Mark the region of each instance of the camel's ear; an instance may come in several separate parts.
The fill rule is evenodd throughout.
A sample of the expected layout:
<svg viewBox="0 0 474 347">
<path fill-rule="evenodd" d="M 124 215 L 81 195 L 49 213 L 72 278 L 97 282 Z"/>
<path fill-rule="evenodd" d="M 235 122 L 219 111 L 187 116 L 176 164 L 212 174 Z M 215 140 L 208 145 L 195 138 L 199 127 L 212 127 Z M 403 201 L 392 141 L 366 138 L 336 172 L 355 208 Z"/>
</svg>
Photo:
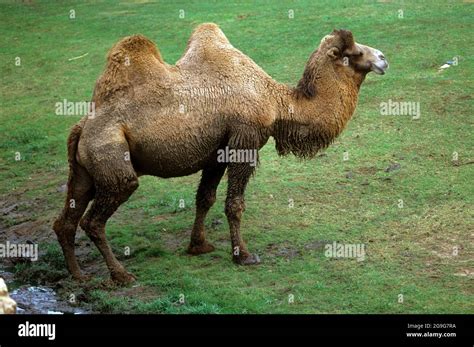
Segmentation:
<svg viewBox="0 0 474 347">
<path fill-rule="evenodd" d="M 327 56 L 334 60 L 339 58 L 340 56 L 340 50 L 336 47 L 331 47 L 327 52 Z"/>
<path fill-rule="evenodd" d="M 355 44 L 355 43 L 352 32 L 348 30 L 342 29 L 338 30 L 334 30 L 332 34 L 340 37 L 344 45 L 345 46 L 349 47 Z"/>
<path fill-rule="evenodd" d="M 341 50 L 344 54 L 349 55 L 357 55 L 360 51 L 360 50 L 355 43 L 352 32 L 348 30 L 341 29 L 339 30 L 335 30 L 333 31 L 333 35 L 335 35 L 339 37 L 341 41 L 342 45 Z"/>
</svg>

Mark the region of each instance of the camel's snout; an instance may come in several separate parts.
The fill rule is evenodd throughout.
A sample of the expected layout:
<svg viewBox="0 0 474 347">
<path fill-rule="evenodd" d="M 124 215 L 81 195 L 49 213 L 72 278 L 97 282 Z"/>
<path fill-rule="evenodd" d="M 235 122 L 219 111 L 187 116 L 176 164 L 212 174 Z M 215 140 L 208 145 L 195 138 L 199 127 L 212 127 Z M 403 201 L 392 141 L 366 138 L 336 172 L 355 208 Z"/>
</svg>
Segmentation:
<svg viewBox="0 0 474 347">
<path fill-rule="evenodd" d="M 360 54 L 357 57 L 356 63 L 362 71 L 367 72 L 373 71 L 377 74 L 384 75 L 389 66 L 388 62 L 385 55 L 379 50 L 372 47 L 356 43 L 356 47 L 360 50 Z"/>
<path fill-rule="evenodd" d="M 377 74 L 384 75 L 389 66 L 388 62 L 386 59 L 384 54 L 380 51 L 372 48 L 372 54 L 374 57 L 373 61 L 371 63 L 371 70 Z"/>
</svg>

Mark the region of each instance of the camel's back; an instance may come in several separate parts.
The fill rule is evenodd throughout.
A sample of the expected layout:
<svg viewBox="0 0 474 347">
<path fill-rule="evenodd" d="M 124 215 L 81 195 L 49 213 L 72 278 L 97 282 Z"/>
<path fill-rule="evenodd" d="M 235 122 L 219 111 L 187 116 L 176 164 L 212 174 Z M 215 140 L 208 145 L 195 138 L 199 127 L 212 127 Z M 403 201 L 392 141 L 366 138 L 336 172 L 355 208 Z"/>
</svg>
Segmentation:
<svg viewBox="0 0 474 347">
<path fill-rule="evenodd" d="M 153 42 L 140 35 L 127 37 L 118 42 L 109 53 L 106 69 L 96 84 L 93 100 L 99 109 L 104 102 L 114 106 L 122 105 L 121 109 L 126 109 L 128 105 L 135 110 L 130 117 L 140 117 L 136 110 L 147 105 L 153 109 L 156 117 L 169 116 L 185 108 L 212 117 L 218 116 L 230 119 L 234 117 L 248 123 L 258 124 L 267 127 L 273 122 L 275 114 L 269 92 L 277 83 L 258 66 L 254 61 L 232 46 L 218 26 L 214 24 L 202 24 L 196 28 L 189 41 L 185 52 L 175 66 L 166 64 Z"/>
</svg>

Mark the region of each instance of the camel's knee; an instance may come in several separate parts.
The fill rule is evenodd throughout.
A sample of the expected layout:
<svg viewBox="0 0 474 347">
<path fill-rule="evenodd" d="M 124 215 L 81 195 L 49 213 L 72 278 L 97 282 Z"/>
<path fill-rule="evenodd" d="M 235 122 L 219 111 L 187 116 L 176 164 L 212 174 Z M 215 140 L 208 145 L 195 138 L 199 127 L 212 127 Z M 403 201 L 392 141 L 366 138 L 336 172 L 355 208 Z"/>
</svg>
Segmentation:
<svg viewBox="0 0 474 347">
<path fill-rule="evenodd" d="M 93 241 L 95 241 L 101 239 L 105 236 L 105 223 L 95 220 L 91 220 L 90 216 L 86 216 L 81 220 L 80 224 L 81 228 L 85 231 L 86 235 Z"/>
<path fill-rule="evenodd" d="M 225 212 L 226 216 L 230 219 L 234 219 L 235 218 L 240 219 L 242 215 L 242 214 L 245 210 L 245 202 L 243 198 L 233 198 L 235 199 L 227 200 L 226 203 L 225 208 Z"/>
<path fill-rule="evenodd" d="M 53 229 L 58 236 L 61 235 L 68 235 L 72 232 L 75 231 L 75 223 L 64 216 L 64 212 L 54 221 L 53 225 Z"/>
<path fill-rule="evenodd" d="M 135 176 L 126 176 L 124 177 L 117 177 L 111 181 L 107 181 L 103 183 L 99 180 L 96 184 L 97 188 L 96 198 L 101 197 L 105 199 L 109 199 L 113 203 L 119 202 L 120 203 L 127 199 L 139 186 L 138 178 Z"/>
<path fill-rule="evenodd" d="M 61 234 L 64 227 L 64 215 L 62 214 L 54 221 L 53 225 L 53 229 L 56 234 Z"/>
<path fill-rule="evenodd" d="M 76 230 L 77 226 L 72 222 L 69 221 L 62 216 L 59 216 L 53 224 L 53 229 L 58 239 L 59 243 L 63 246 L 74 246 Z"/>
<path fill-rule="evenodd" d="M 198 194 L 196 198 L 196 204 L 198 209 L 208 210 L 209 209 L 213 206 L 216 201 L 216 192 L 215 190 L 213 191 L 207 191 L 203 194 Z"/>
</svg>

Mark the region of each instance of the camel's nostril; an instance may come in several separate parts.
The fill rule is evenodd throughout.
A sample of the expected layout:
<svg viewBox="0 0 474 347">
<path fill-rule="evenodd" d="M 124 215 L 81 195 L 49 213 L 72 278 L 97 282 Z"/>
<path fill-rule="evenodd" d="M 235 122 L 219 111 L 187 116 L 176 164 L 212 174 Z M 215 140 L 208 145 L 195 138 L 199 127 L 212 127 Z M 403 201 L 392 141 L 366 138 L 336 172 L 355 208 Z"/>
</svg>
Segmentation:
<svg viewBox="0 0 474 347">
<path fill-rule="evenodd" d="M 382 54 L 381 53 L 378 57 L 380 58 L 378 59 L 385 60 L 385 56 Z"/>
</svg>

